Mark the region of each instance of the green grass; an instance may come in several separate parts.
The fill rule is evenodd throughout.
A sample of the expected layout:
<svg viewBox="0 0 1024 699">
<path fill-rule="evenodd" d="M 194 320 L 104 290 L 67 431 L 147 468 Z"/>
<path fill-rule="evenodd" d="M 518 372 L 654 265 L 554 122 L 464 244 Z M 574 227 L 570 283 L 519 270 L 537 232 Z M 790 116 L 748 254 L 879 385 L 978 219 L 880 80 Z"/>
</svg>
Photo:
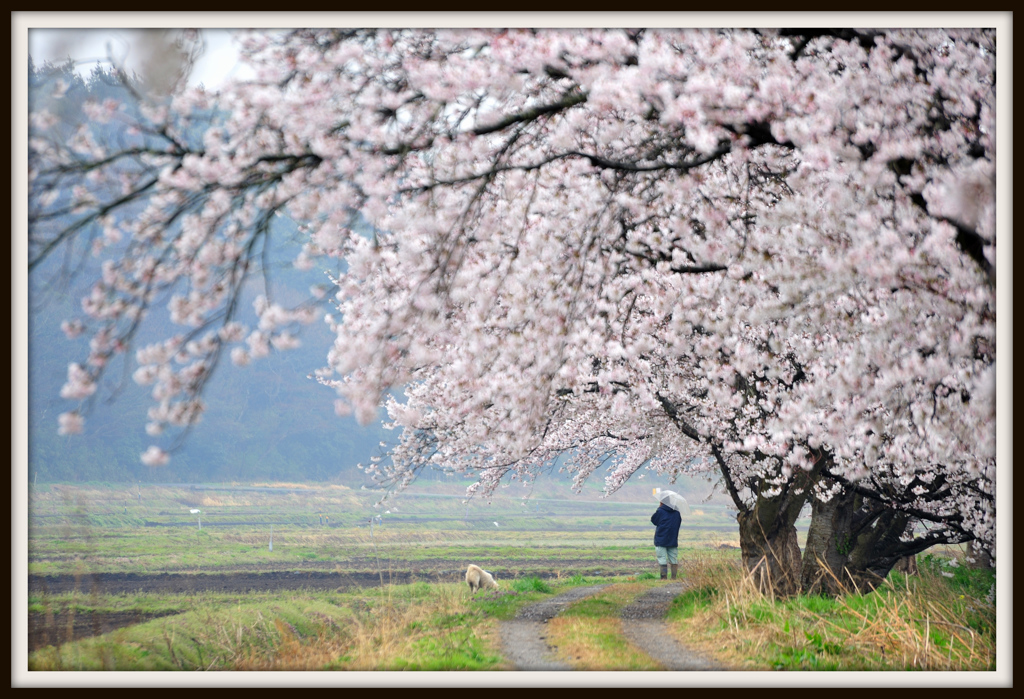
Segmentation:
<svg viewBox="0 0 1024 699">
<path fill-rule="evenodd" d="M 486 648 L 473 623 L 479 620 L 471 613 L 437 614 L 429 623 L 417 628 L 427 629 L 428 633 L 413 643 L 412 650 L 407 656 L 398 657 L 380 669 L 445 671 L 450 670 L 490 670 L 503 663 L 503 656 Z"/>
<path fill-rule="evenodd" d="M 621 615 L 623 608 L 633 601 L 636 597 L 650 589 L 652 585 L 645 582 L 625 582 L 606 580 L 613 583 L 599 592 L 570 604 L 559 616 L 566 617 L 608 618 L 617 620 Z"/>
<path fill-rule="evenodd" d="M 499 590 L 488 592 L 479 593 L 472 599 L 472 604 L 488 616 L 500 620 L 507 620 L 512 619 L 521 607 L 536 601 L 542 600 L 551 594 L 538 591 Z"/>
<path fill-rule="evenodd" d="M 690 618 L 698 610 L 709 608 L 717 590 L 713 587 L 703 586 L 698 588 L 692 588 L 685 591 L 672 602 L 666 618 L 670 621 Z"/>
<path fill-rule="evenodd" d="M 70 611 L 81 612 L 112 613 L 136 612 L 144 614 L 157 614 L 178 613 L 186 611 L 199 600 L 216 605 L 232 605 L 255 598 L 252 593 L 205 591 L 197 594 L 143 593 L 94 594 L 81 592 L 54 594 L 33 594 L 29 596 L 28 611 L 62 613 Z M 273 594 L 263 593 L 266 598 L 274 598 Z"/>
<path fill-rule="evenodd" d="M 564 617 L 590 617 L 594 618 L 611 617 L 617 617 L 623 605 L 620 601 L 599 594 L 573 603 L 561 613 Z"/>
<path fill-rule="evenodd" d="M 987 569 L 973 569 L 966 566 L 958 558 L 953 566 L 954 559 L 933 554 L 925 554 L 919 558 L 919 567 L 935 575 L 941 575 L 947 579 L 946 584 L 961 594 L 972 597 L 983 597 L 987 595 L 995 584 L 995 571 Z M 905 577 L 896 572 L 893 577 L 897 584 L 901 577 L 905 583 Z"/>
<path fill-rule="evenodd" d="M 535 577 L 530 577 L 513 580 L 510 585 L 513 590 L 517 592 L 535 592 L 548 593 L 552 592 L 551 586 L 539 578 Z"/>
<path fill-rule="evenodd" d="M 784 646 L 774 650 L 773 655 L 767 660 L 775 670 L 800 670 L 833 671 L 845 669 L 841 657 L 846 650 L 842 644 L 824 640 L 819 632 L 811 632 L 805 631 L 804 635 L 807 642 L 800 647 Z"/>
</svg>

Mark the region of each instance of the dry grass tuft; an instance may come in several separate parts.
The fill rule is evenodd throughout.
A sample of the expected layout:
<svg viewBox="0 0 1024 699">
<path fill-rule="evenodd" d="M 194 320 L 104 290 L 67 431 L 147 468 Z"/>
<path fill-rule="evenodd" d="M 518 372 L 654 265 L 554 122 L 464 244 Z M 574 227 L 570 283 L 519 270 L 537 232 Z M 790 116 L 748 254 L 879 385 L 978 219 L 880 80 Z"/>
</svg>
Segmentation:
<svg viewBox="0 0 1024 699">
<path fill-rule="evenodd" d="M 308 639 L 301 639 L 293 626 L 280 619 L 274 619 L 274 625 L 280 637 L 280 642 L 274 646 L 272 651 L 250 651 L 235 658 L 232 669 L 244 671 L 255 670 L 290 671 L 309 670 L 320 670 L 344 653 L 350 644 L 350 636 L 348 628 L 341 628 L 332 619 L 322 624 L 316 635 Z M 236 631 L 238 640 L 241 641 L 241 628 Z"/>
<path fill-rule="evenodd" d="M 577 670 L 622 670 L 626 671 L 649 670 L 659 670 L 664 669 L 646 654 L 637 649 L 624 638 L 620 619 L 612 617 L 555 617 L 547 624 L 548 642 L 557 649 L 557 654 Z"/>
<path fill-rule="evenodd" d="M 992 670 L 995 662 L 995 633 L 981 633 L 967 625 L 964 617 L 970 612 L 995 629 L 995 609 L 982 601 L 965 598 L 934 573 L 923 571 L 919 576 L 901 577 L 902 587 L 888 580 L 874 592 L 863 596 L 845 587 L 839 597 L 800 596 L 779 600 L 763 594 L 738 562 L 701 553 L 686 561 L 686 576 L 693 589 L 714 589 L 707 606 L 699 606 L 687 620 L 671 625 L 679 640 L 726 663 L 746 669 L 940 670 Z"/>
<path fill-rule="evenodd" d="M 311 670 L 334 669 L 371 671 L 392 669 L 422 654 L 419 646 L 426 637 L 443 643 L 447 631 L 439 620 L 461 618 L 471 612 L 461 587 L 456 585 L 434 585 L 430 595 L 424 598 L 402 598 L 395 595 L 391 586 L 382 589 L 379 595 L 351 608 L 348 615 L 339 620 L 321 615 L 318 633 L 308 638 L 300 638 L 293 627 L 279 619 L 273 621 L 280 640 L 269 653 L 262 650 L 238 657 L 233 664 L 234 670 Z M 478 636 L 487 647 L 498 643 L 492 629 L 483 628 Z"/>
</svg>

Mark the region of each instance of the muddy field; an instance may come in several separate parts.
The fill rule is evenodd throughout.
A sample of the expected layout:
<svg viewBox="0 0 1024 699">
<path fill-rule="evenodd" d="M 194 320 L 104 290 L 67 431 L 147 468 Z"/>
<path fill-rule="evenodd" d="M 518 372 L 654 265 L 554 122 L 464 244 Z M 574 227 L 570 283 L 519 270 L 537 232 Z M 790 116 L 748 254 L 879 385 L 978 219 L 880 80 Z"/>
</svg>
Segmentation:
<svg viewBox="0 0 1024 699">
<path fill-rule="evenodd" d="M 30 652 L 49 645 L 57 645 L 110 632 L 119 628 L 140 623 L 169 614 L 148 614 L 132 611 L 130 612 L 80 612 L 74 615 L 64 612 L 53 613 L 29 612 L 28 619 L 29 635 L 27 648 Z"/>
<path fill-rule="evenodd" d="M 134 574 L 101 573 L 49 576 L 29 575 L 29 594 L 57 594 L 77 592 L 92 594 L 158 593 L 185 594 L 199 592 L 266 592 L 303 589 L 328 590 L 374 587 L 382 584 L 406 584 L 419 581 L 432 582 L 458 582 L 463 580 L 464 567 L 452 567 L 451 562 L 425 561 L 416 569 L 371 571 L 331 571 L 317 570 L 295 571 L 239 572 L 219 574 L 186 573 Z M 637 573 L 638 566 L 630 562 L 596 568 L 593 560 L 570 561 L 558 559 L 549 561 L 532 561 L 529 569 L 511 568 L 497 569 L 499 580 L 528 576 L 547 579 L 579 573 L 584 574 L 620 575 Z"/>
</svg>

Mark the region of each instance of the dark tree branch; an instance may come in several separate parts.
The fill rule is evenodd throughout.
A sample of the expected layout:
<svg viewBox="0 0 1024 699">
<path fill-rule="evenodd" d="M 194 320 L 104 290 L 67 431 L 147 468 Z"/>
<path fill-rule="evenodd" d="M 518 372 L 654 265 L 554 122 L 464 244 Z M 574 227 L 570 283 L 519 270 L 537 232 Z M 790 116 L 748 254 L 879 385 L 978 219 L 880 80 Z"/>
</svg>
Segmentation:
<svg viewBox="0 0 1024 699">
<path fill-rule="evenodd" d="M 702 265 L 676 266 L 670 267 L 672 272 L 683 274 L 697 274 L 719 272 L 728 270 L 728 266 L 713 263 Z"/>
<path fill-rule="evenodd" d="M 586 101 L 588 97 L 586 93 L 581 91 L 575 91 L 567 94 L 557 102 L 540 106 L 510 115 L 493 124 L 477 127 L 471 131 L 476 135 L 484 135 L 503 130 L 510 126 L 521 122 L 532 121 L 542 116 L 559 112 Z"/>
<path fill-rule="evenodd" d="M 102 206 L 90 215 L 84 217 L 62 231 L 52 239 L 44 244 L 39 252 L 29 260 L 28 267 L 29 273 L 37 266 L 55 249 L 63 242 L 79 231 L 110 212 L 125 204 L 135 200 L 153 188 L 159 179 L 155 178 L 144 183 L 133 191 L 114 201 Z"/>
<path fill-rule="evenodd" d="M 985 274 L 990 284 L 994 287 L 996 279 L 996 272 L 994 267 L 984 254 L 986 243 L 985 239 L 974 230 L 955 220 L 948 217 L 943 216 L 936 218 L 953 226 L 957 230 L 956 242 L 961 251 L 973 260 Z"/>
<path fill-rule="evenodd" d="M 658 392 L 657 397 L 666 414 L 685 435 L 699 442 L 701 438 L 699 432 L 691 425 L 684 420 L 682 415 L 679 413 L 678 406 Z"/>
<path fill-rule="evenodd" d="M 779 36 L 799 39 L 790 55 L 791 59 L 795 61 L 799 57 L 810 41 L 816 38 L 829 37 L 850 42 L 857 42 L 867 52 L 875 47 L 875 38 L 882 35 L 882 32 L 871 31 L 867 32 L 860 32 L 850 29 L 809 28 L 791 29 L 779 29 Z"/>
<path fill-rule="evenodd" d="M 718 465 L 727 489 L 729 495 L 740 512 L 748 512 L 750 511 L 740 496 L 733 482 L 727 465 L 722 455 L 718 445 L 712 444 L 711 449 Z"/>
<path fill-rule="evenodd" d="M 960 525 L 963 521 L 963 515 L 959 513 L 948 515 L 939 515 L 935 513 L 928 512 L 899 501 L 895 498 L 888 498 L 876 491 L 865 487 L 843 476 L 834 473 L 829 469 L 825 469 L 823 476 L 832 479 L 860 495 L 873 501 L 879 502 L 883 507 L 911 515 L 918 519 L 952 527 L 966 535 L 968 534 Z"/>
</svg>

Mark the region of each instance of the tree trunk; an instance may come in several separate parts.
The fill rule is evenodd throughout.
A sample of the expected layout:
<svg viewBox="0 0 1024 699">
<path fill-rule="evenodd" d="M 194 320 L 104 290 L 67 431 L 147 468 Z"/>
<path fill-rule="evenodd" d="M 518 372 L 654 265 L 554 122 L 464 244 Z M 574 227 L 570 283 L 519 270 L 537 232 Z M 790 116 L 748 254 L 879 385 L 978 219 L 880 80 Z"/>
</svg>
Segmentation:
<svg viewBox="0 0 1024 699">
<path fill-rule="evenodd" d="M 886 510 L 877 516 L 872 516 L 873 524 L 870 528 L 866 527 L 855 539 L 848 566 L 858 591 L 863 592 L 874 590 L 887 576 L 894 566 L 910 552 L 901 538 L 911 524 L 911 518 L 907 514 L 891 510 Z"/>
<path fill-rule="evenodd" d="M 803 593 L 838 595 L 847 592 L 867 592 L 878 586 L 895 566 L 902 564 L 906 570 L 917 570 L 913 554 L 901 539 L 911 522 L 908 515 L 883 507 L 880 503 L 868 501 L 845 487 L 824 504 L 815 498 L 812 503 L 812 518 L 801 568 L 801 589 Z"/>
<path fill-rule="evenodd" d="M 794 524 L 807 500 L 813 484 L 819 476 L 825 461 L 822 454 L 818 454 L 813 467 L 808 472 L 798 469 L 786 483 L 770 497 L 763 494 L 773 490 L 768 477 L 763 477 L 760 483 L 743 483 L 756 495 L 752 505 L 747 504 L 747 499 L 740 496 L 724 457 L 717 445 L 712 445 L 712 452 L 719 466 L 728 491 L 738 509 L 737 519 L 739 526 L 741 557 L 744 566 L 762 592 L 777 596 L 790 596 L 800 591 L 800 549 Z"/>
<path fill-rule="evenodd" d="M 849 539 L 852 528 L 852 520 L 857 506 L 856 495 L 845 490 L 833 496 L 828 502 L 822 502 L 816 498 L 812 498 L 812 516 L 801 567 L 801 591 L 807 594 L 836 594 L 852 583 L 847 574 L 852 543 Z"/>
<path fill-rule="evenodd" d="M 755 582 L 763 593 L 784 596 L 799 593 L 800 577 L 800 553 L 795 526 L 787 518 L 764 517 L 764 510 L 756 507 L 752 510 L 738 514 L 741 554 L 745 569 L 753 575 Z"/>
</svg>

